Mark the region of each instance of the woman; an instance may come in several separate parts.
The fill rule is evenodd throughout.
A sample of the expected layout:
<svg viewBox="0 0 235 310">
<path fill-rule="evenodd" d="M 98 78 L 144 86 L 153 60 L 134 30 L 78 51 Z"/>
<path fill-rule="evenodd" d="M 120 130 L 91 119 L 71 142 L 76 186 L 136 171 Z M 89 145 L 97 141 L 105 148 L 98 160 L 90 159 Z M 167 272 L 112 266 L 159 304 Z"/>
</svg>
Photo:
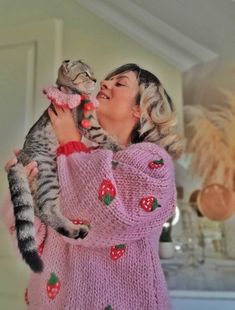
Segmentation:
<svg viewBox="0 0 235 310">
<path fill-rule="evenodd" d="M 58 172 L 61 189 L 61 208 L 66 217 L 77 223 L 86 222 L 91 228 L 85 239 L 72 240 L 57 234 L 55 231 L 36 220 L 37 238 L 40 250 L 45 267 L 43 273 L 31 275 L 27 293 L 29 309 L 38 310 L 50 309 L 91 310 L 102 309 L 125 310 L 134 309 L 165 310 L 169 309 L 168 293 L 158 254 L 158 241 L 163 225 L 174 212 L 176 197 L 173 162 L 170 156 L 177 157 L 181 151 L 181 141 L 175 132 L 175 111 L 171 100 L 158 79 L 151 73 L 133 64 L 127 64 L 115 70 L 100 83 L 100 90 L 97 96 L 99 103 L 97 118 L 103 129 L 117 141 L 122 150 L 115 152 L 100 148 L 93 150 L 88 148 L 81 141 L 81 136 L 75 126 L 70 110 L 55 107 L 56 113 L 49 109 L 49 115 L 60 145 L 57 151 Z M 25 168 L 31 180 L 37 175 L 36 163 L 32 163 Z M 14 163 L 10 160 L 6 165 L 6 170 Z M 12 224 L 8 216 L 8 228 Z"/>
</svg>

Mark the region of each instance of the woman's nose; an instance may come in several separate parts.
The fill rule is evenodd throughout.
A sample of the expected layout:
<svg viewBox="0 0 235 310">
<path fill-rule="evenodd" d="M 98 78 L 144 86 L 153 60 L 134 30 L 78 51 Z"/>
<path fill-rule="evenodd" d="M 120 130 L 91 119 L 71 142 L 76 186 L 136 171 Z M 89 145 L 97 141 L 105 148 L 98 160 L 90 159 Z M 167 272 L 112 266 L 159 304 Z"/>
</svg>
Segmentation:
<svg viewBox="0 0 235 310">
<path fill-rule="evenodd" d="M 103 88 L 110 89 L 112 85 L 112 81 L 110 80 L 102 80 L 100 83 L 100 88 L 102 89 Z"/>
</svg>

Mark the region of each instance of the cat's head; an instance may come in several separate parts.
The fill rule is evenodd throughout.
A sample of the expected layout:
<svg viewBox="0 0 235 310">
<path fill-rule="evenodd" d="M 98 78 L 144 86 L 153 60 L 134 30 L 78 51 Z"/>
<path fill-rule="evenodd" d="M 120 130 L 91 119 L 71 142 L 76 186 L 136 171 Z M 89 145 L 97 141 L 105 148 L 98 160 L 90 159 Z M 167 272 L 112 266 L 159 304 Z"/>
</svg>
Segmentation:
<svg viewBox="0 0 235 310">
<path fill-rule="evenodd" d="M 77 93 L 82 94 L 86 94 L 90 95 L 94 90 L 96 82 L 93 71 L 91 70 L 90 66 L 80 60 L 65 60 L 59 68 L 58 73 L 58 75 L 56 83 L 59 87 L 63 86 L 64 87 L 69 87 L 69 88 Z"/>
</svg>

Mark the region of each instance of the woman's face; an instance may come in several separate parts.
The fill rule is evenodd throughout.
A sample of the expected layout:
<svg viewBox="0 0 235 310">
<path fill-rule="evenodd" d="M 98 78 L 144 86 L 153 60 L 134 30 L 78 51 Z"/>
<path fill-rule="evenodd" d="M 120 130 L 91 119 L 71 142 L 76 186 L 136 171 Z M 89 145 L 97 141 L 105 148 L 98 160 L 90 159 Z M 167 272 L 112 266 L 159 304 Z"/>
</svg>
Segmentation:
<svg viewBox="0 0 235 310">
<path fill-rule="evenodd" d="M 97 116 L 100 123 L 105 123 L 106 119 L 115 123 L 120 122 L 124 124 L 129 122 L 129 121 L 133 122 L 133 117 L 137 117 L 137 114 L 139 114 L 139 108 L 136 104 L 136 97 L 138 93 L 139 89 L 138 81 L 135 73 L 131 71 L 122 73 L 112 77 L 108 80 L 102 80 L 100 84 L 100 90 L 97 95 L 97 99 L 99 103 L 97 111 Z"/>
</svg>

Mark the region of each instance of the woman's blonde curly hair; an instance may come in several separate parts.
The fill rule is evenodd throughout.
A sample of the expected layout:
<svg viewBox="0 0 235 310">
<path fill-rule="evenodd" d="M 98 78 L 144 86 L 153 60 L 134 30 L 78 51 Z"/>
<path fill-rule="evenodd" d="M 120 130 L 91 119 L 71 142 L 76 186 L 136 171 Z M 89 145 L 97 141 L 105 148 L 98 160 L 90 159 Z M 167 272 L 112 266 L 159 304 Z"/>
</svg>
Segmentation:
<svg viewBox="0 0 235 310">
<path fill-rule="evenodd" d="M 131 71 L 136 73 L 140 88 L 139 92 L 136 99 L 137 104 L 140 106 L 141 113 L 140 122 L 135 128 L 132 133 L 132 143 L 137 143 L 142 141 L 155 143 L 166 149 L 169 154 L 175 159 L 179 158 L 183 150 L 183 140 L 177 132 L 175 127 L 177 122 L 175 108 L 171 99 L 157 77 L 150 72 L 139 67 L 138 65 L 130 63 L 131 64 L 126 64 L 112 71 L 105 79 L 109 79 L 118 74 Z"/>
</svg>

